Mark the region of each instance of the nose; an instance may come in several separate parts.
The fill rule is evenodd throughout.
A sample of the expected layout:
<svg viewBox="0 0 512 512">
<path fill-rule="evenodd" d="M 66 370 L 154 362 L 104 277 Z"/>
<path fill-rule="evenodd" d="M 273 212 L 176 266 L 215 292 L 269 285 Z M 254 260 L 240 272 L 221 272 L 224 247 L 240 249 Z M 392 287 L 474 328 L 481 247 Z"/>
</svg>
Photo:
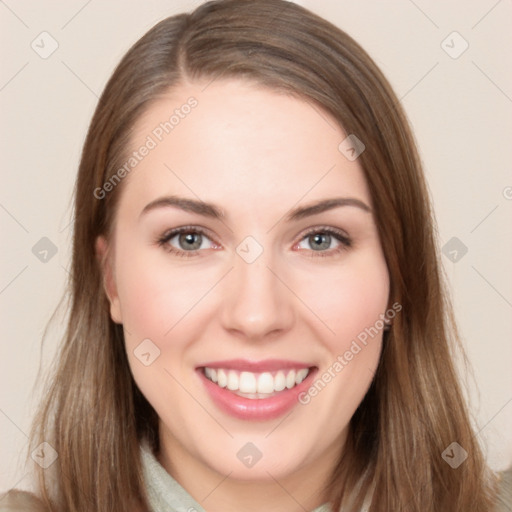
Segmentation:
<svg viewBox="0 0 512 512">
<path fill-rule="evenodd" d="M 294 297 L 290 290 L 282 283 L 287 281 L 275 264 L 264 253 L 254 262 L 248 263 L 236 254 L 233 269 L 230 273 L 224 290 L 225 296 L 222 302 L 221 321 L 224 328 L 232 334 L 248 340 L 257 341 L 284 333 L 290 330 L 295 320 L 293 301 Z"/>
</svg>

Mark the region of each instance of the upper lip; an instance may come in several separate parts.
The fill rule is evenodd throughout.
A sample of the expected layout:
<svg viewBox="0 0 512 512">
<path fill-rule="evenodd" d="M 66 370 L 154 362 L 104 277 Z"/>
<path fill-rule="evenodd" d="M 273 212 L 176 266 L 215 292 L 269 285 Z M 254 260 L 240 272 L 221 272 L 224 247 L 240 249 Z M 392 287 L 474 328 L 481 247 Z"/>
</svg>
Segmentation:
<svg viewBox="0 0 512 512">
<path fill-rule="evenodd" d="M 310 368 L 315 365 L 296 361 L 280 359 L 270 359 L 257 361 L 242 359 L 230 359 L 232 360 L 227 360 L 208 362 L 197 367 L 202 368 L 206 367 L 211 368 L 218 368 L 252 372 L 253 373 L 257 373 L 269 371 L 275 371 L 283 369 L 295 369 Z"/>
</svg>

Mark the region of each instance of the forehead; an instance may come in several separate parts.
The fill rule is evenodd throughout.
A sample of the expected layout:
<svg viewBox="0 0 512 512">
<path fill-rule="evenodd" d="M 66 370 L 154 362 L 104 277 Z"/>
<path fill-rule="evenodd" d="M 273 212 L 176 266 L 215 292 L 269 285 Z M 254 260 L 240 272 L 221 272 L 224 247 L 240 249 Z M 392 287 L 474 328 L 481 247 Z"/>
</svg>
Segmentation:
<svg viewBox="0 0 512 512">
<path fill-rule="evenodd" d="M 247 207 L 251 201 L 261 206 L 277 202 L 291 206 L 303 197 L 312 200 L 337 193 L 355 195 L 371 203 L 363 172 L 358 162 L 348 160 L 338 147 L 347 135 L 330 114 L 309 101 L 245 81 L 237 80 L 216 80 L 211 83 L 187 83 L 176 87 L 152 103 L 134 127 L 130 151 L 139 153 L 126 181 L 124 194 L 130 197 L 130 203 L 146 202 L 166 193 L 180 193 L 223 204 L 227 199 L 232 206 Z"/>
</svg>

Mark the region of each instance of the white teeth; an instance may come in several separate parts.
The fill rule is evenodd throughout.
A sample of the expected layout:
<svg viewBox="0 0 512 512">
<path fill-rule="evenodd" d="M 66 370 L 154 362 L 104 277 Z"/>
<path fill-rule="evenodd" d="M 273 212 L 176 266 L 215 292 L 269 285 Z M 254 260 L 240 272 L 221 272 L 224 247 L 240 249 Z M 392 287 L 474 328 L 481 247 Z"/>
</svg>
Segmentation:
<svg viewBox="0 0 512 512">
<path fill-rule="evenodd" d="M 292 370 L 287 374 L 286 379 L 286 387 L 289 389 L 293 388 L 295 386 L 295 382 L 296 374 L 295 370 Z"/>
<path fill-rule="evenodd" d="M 212 381 L 216 383 L 217 381 L 217 370 L 212 368 L 205 368 L 205 375 Z"/>
<path fill-rule="evenodd" d="M 309 368 L 305 368 L 298 370 L 280 370 L 274 373 L 269 372 L 255 373 L 245 371 L 239 372 L 235 370 L 217 369 L 205 367 L 203 372 L 207 378 L 221 387 L 246 395 L 251 398 L 262 398 L 258 395 L 271 395 L 277 392 L 283 391 L 285 388 L 290 389 L 299 384 L 306 378 L 309 373 Z"/>
<path fill-rule="evenodd" d="M 241 372 L 240 374 L 239 387 L 239 391 L 246 393 L 255 393 L 257 390 L 257 386 L 256 377 L 254 373 L 248 372 Z"/>
<path fill-rule="evenodd" d="M 257 393 L 264 393 L 268 394 L 274 392 L 274 380 L 270 372 L 265 372 L 260 374 L 257 381 Z"/>
<path fill-rule="evenodd" d="M 232 390 L 237 390 L 239 387 L 239 381 L 238 374 L 234 371 L 229 371 L 227 378 L 227 389 Z"/>
<path fill-rule="evenodd" d="M 307 369 L 302 369 L 298 371 L 297 372 L 295 382 L 296 384 L 300 384 L 306 377 L 308 375 L 309 369 L 305 368 Z"/>
<path fill-rule="evenodd" d="M 286 379 L 285 375 L 283 371 L 278 371 L 274 379 L 274 387 L 275 391 L 281 391 L 285 389 L 286 385 Z"/>
<path fill-rule="evenodd" d="M 218 369 L 217 372 L 217 377 L 218 381 L 217 384 L 222 388 L 226 387 L 227 385 L 227 376 L 225 371 L 221 369 Z"/>
</svg>

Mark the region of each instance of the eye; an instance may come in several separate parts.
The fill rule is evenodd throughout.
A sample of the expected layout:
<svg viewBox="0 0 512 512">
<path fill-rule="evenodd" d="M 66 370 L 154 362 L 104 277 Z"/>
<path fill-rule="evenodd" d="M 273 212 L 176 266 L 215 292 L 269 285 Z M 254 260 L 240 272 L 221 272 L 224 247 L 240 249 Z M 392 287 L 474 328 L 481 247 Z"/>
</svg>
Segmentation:
<svg viewBox="0 0 512 512">
<path fill-rule="evenodd" d="M 179 256 L 189 257 L 197 255 L 197 251 L 212 248 L 214 249 L 220 247 L 208 237 L 205 231 L 198 227 L 184 226 L 167 232 L 157 241 L 159 245 L 163 247 L 168 251 Z"/>
<path fill-rule="evenodd" d="M 162 247 L 167 251 L 181 257 L 187 257 L 198 256 L 200 250 L 211 249 L 219 249 L 220 245 L 211 240 L 206 231 L 201 228 L 192 226 L 185 226 L 168 231 L 157 240 L 158 245 Z M 334 255 L 346 250 L 351 247 L 352 243 L 349 237 L 341 231 L 331 227 L 314 227 L 304 234 L 301 240 L 295 247 L 302 251 L 305 250 L 311 253 L 311 257 L 321 256 L 321 257 Z"/>
<path fill-rule="evenodd" d="M 312 251 L 311 257 L 321 256 L 320 257 L 337 254 L 351 247 L 352 243 L 349 237 L 341 231 L 330 227 L 316 227 L 308 231 L 296 246 L 301 250 L 308 250 Z"/>
</svg>

